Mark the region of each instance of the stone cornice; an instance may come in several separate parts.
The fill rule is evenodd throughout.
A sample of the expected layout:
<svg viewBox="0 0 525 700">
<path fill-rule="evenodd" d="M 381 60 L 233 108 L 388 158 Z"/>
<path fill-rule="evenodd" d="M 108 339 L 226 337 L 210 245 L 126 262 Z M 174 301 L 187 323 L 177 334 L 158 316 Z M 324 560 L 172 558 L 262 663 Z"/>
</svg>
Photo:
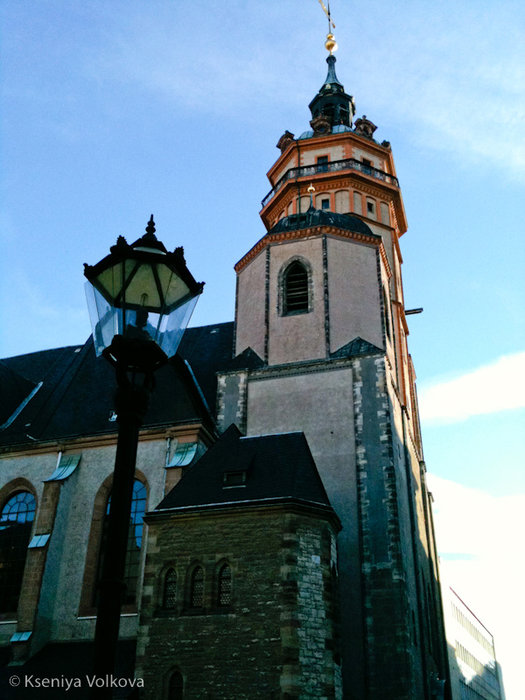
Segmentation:
<svg viewBox="0 0 525 700">
<path fill-rule="evenodd" d="M 0 446 L 0 458 L 31 456 L 53 453 L 60 451 L 79 451 L 87 449 L 104 447 L 116 445 L 118 432 L 87 436 L 77 436 L 54 440 L 40 441 L 31 444 Z M 141 430 L 139 436 L 139 442 L 153 441 L 170 437 L 178 439 L 198 437 L 207 444 L 211 443 L 214 437 L 207 428 L 198 423 L 179 424 Z"/>
<path fill-rule="evenodd" d="M 354 240 L 365 245 L 378 246 L 389 277 L 393 274 L 389 264 L 381 237 L 376 234 L 366 234 L 354 232 L 332 226 L 321 225 L 298 230 L 282 232 L 273 234 L 269 233 L 259 240 L 245 256 L 238 261 L 234 267 L 237 274 L 239 273 L 256 257 L 268 246 L 273 244 L 328 235 L 340 238 Z"/>
</svg>

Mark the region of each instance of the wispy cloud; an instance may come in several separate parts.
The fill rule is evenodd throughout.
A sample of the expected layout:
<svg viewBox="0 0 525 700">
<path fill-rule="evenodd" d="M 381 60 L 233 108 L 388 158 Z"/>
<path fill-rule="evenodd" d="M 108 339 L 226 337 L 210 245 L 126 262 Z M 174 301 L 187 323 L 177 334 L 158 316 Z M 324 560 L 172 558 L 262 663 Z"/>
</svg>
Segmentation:
<svg viewBox="0 0 525 700">
<path fill-rule="evenodd" d="M 525 407 L 525 351 L 501 357 L 493 363 L 478 368 L 455 378 L 421 385 L 419 393 L 421 417 L 423 422 L 452 423 L 465 420 L 472 416 L 493 413 Z"/>
<path fill-rule="evenodd" d="M 522 661 L 520 632 L 525 624 L 525 609 L 521 602 L 525 585 L 525 561 L 519 554 L 521 547 L 519 538 L 525 529 L 525 494 L 498 497 L 428 474 L 428 482 L 434 498 L 434 515 L 438 548 L 441 558 L 441 567 L 447 581 L 495 636 L 497 655 L 503 669 L 505 688 L 508 698 L 521 697 L 522 685 Z"/>
</svg>

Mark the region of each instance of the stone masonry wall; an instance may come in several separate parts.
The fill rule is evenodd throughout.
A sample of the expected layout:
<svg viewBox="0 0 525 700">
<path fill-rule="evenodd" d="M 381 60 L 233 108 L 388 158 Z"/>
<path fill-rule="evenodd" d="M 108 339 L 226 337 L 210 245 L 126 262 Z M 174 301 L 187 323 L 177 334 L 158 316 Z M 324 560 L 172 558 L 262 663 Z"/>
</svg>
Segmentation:
<svg viewBox="0 0 525 700">
<path fill-rule="evenodd" d="M 175 670 L 182 674 L 185 699 L 200 698 L 251 700 L 257 698 L 335 698 L 336 674 L 334 669 L 333 578 L 330 574 L 330 546 L 334 537 L 331 526 L 323 519 L 289 511 L 284 507 L 241 507 L 227 512 L 211 511 L 167 517 L 150 523 L 143 598 L 137 650 L 137 676 L 144 679 L 146 700 L 166 697 L 170 677 Z M 204 597 L 202 609 L 190 610 L 188 580 L 196 564 L 204 568 Z M 226 561 L 232 570 L 232 603 L 227 607 L 217 606 L 217 572 Z M 163 609 L 162 592 L 165 574 L 171 566 L 177 573 L 176 605 L 173 610 Z"/>
</svg>

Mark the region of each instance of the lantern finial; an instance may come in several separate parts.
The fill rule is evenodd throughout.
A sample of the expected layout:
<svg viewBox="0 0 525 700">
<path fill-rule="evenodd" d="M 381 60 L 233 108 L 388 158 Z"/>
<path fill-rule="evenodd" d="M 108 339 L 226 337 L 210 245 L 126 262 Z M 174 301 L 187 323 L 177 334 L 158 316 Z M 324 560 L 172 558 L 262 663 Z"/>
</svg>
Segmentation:
<svg viewBox="0 0 525 700">
<path fill-rule="evenodd" d="M 145 229 L 147 234 L 154 234 L 156 230 L 155 225 L 153 214 L 151 214 L 150 218 L 147 225 L 146 229 Z"/>
</svg>

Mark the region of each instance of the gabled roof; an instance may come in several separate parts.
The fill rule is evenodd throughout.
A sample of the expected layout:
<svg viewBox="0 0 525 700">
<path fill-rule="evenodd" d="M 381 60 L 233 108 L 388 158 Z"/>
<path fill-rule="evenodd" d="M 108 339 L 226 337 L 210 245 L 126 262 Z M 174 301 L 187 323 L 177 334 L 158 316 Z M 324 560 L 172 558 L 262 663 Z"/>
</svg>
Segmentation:
<svg viewBox="0 0 525 700">
<path fill-rule="evenodd" d="M 383 350 L 369 342 L 359 337 L 357 337 L 329 355 L 333 359 L 342 359 L 354 356 L 374 354 L 384 354 Z"/>
<path fill-rule="evenodd" d="M 95 357 L 92 337 L 81 347 L 69 347 L 3 359 L 0 374 L 2 396 L 6 386 L 12 399 L 9 404 L 10 416 L 16 408 L 10 406 L 27 390 L 42 382 L 40 389 L 23 408 L 10 425 L 0 432 L 0 445 L 31 444 L 35 442 L 116 432 L 117 425 L 109 420 L 114 408 L 113 394 L 116 383 L 113 369 L 104 359 Z M 213 420 L 209 413 L 215 409 L 216 384 L 216 372 L 232 358 L 233 322 L 186 330 L 178 355 L 156 373 L 156 384 L 145 419 L 144 428 L 188 422 L 202 422 L 212 429 Z"/>
<path fill-rule="evenodd" d="M 238 370 L 254 370 L 263 367 L 265 364 L 261 358 L 251 347 L 247 347 L 239 354 L 222 367 L 222 371 L 226 372 Z"/>
<path fill-rule="evenodd" d="M 191 467 L 185 473 L 181 480 L 157 507 L 154 513 L 170 511 L 239 505 L 245 506 L 278 503 L 285 501 L 299 502 L 327 510 L 335 516 L 304 435 L 300 432 L 248 437 L 243 437 L 233 424 L 212 447 Z"/>
</svg>

